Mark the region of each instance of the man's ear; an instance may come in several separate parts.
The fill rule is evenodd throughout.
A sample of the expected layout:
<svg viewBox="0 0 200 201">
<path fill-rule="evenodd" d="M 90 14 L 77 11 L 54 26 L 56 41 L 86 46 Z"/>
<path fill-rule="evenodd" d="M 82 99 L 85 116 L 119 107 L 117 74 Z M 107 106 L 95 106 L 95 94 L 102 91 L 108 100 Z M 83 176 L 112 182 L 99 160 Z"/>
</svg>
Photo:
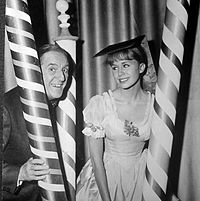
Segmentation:
<svg viewBox="0 0 200 201">
<path fill-rule="evenodd" d="M 143 73 L 146 67 L 147 66 L 143 63 L 142 62 L 139 66 L 139 73 Z"/>
</svg>

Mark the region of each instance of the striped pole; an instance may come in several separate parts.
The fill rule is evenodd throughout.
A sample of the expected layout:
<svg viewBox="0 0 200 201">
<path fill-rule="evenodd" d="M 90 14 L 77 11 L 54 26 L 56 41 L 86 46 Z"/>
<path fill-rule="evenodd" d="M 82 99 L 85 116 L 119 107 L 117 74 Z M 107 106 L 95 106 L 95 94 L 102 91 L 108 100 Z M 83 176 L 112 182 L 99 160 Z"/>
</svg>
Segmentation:
<svg viewBox="0 0 200 201">
<path fill-rule="evenodd" d="M 75 101 L 76 95 L 76 85 L 74 77 L 73 76 L 71 85 L 67 93 L 67 96 L 65 100 L 59 102 L 59 104 L 57 108 L 57 125 L 60 142 L 62 153 L 64 164 L 65 171 L 67 179 L 69 192 L 70 200 L 75 201 L 76 178 L 76 166 L 75 168 L 76 160 L 76 148 L 75 137 L 76 115 Z"/>
<path fill-rule="evenodd" d="M 32 31 L 31 21 L 28 10 L 27 1 L 25 0 L 6 0 L 6 29 L 13 62 L 16 79 L 20 90 L 20 99 L 22 104 L 24 119 L 25 119 L 27 132 L 29 138 L 31 150 L 35 158 L 42 158 L 50 168 L 50 173 L 46 179 L 38 182 L 41 191 L 42 201 L 67 201 L 63 179 L 63 176 L 60 167 L 55 140 L 50 117 L 47 101 L 43 84 L 41 71 L 39 65 L 38 55 L 36 50 L 34 37 Z"/>
<path fill-rule="evenodd" d="M 76 179 L 76 144 L 75 139 L 76 117 L 76 83 L 75 78 L 76 77 L 72 76 L 71 84 L 67 92 L 67 96 L 64 100 L 59 102 L 57 109 L 57 126 L 60 142 L 62 153 L 65 171 L 67 179 L 67 183 L 69 192 L 70 200 L 75 201 Z M 58 45 L 69 53 L 74 61 L 76 61 L 76 43 L 77 37 L 71 35 L 68 30 L 69 25 L 68 21 L 69 17 L 66 13 L 69 7 L 68 2 L 63 0 L 58 0 L 56 4 L 57 9 L 61 14 L 57 17 L 61 22 L 60 26 L 61 30 L 60 36 L 54 39 Z"/>
<path fill-rule="evenodd" d="M 168 178 L 168 169 L 171 153 L 174 131 L 176 112 L 176 104 L 180 81 L 180 72 L 182 65 L 184 50 L 184 37 L 186 32 L 188 19 L 189 0 L 167 0 L 167 5 L 166 9 L 165 20 L 162 38 L 162 42 L 159 62 L 158 79 L 156 86 L 156 88 L 152 126 L 147 159 L 147 164 L 143 192 L 143 201 L 164 201 L 166 197 L 166 193 Z"/>
</svg>

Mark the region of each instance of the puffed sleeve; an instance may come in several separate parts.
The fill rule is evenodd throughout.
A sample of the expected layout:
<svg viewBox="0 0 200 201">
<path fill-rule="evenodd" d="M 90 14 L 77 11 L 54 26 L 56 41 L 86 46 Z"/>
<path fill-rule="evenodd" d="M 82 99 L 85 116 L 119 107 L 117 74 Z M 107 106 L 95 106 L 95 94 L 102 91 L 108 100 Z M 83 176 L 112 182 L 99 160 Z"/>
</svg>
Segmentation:
<svg viewBox="0 0 200 201">
<path fill-rule="evenodd" d="M 101 138 L 105 137 L 105 131 L 102 125 L 102 122 L 104 118 L 104 107 L 105 109 L 103 97 L 99 95 L 96 95 L 90 99 L 89 103 L 83 111 L 83 115 L 86 125 L 82 132 L 83 132 L 83 134 L 87 136 L 91 136 L 95 138 Z"/>
</svg>

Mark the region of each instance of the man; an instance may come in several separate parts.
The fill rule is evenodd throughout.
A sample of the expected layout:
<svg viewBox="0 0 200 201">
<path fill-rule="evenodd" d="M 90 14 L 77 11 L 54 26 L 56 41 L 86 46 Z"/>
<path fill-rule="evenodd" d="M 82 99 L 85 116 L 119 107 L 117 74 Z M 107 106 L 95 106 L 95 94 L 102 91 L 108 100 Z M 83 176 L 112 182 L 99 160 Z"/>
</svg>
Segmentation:
<svg viewBox="0 0 200 201">
<path fill-rule="evenodd" d="M 4 122 L 3 137 L 3 168 L 2 172 L 3 182 L 3 200 L 30 201 L 40 201 L 41 199 L 36 181 L 44 179 L 49 172 L 49 168 L 42 159 L 34 159 L 30 150 L 28 136 L 26 132 L 25 122 L 23 117 L 21 104 L 19 96 L 18 87 L 16 87 L 4 94 L 4 109 L 3 118 Z M 65 91 L 68 85 L 72 71 L 74 66 L 74 62 L 69 54 L 57 45 L 47 44 L 40 48 L 39 53 L 40 61 L 44 84 L 48 100 L 50 114 L 55 118 L 54 110 L 57 105 L 58 101 L 66 95 Z"/>
</svg>

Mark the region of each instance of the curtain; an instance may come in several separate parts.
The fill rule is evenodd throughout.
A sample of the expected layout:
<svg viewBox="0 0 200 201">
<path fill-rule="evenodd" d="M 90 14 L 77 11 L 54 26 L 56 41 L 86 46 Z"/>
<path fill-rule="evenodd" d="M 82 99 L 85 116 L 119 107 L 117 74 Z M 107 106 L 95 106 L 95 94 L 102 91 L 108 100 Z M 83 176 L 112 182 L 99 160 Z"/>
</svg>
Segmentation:
<svg viewBox="0 0 200 201">
<path fill-rule="evenodd" d="M 188 64 L 188 57 L 191 58 L 192 65 L 191 66 L 191 72 L 186 69 L 187 74 L 185 76 L 186 79 L 190 78 L 189 93 L 187 99 L 188 103 L 187 105 L 185 126 L 182 151 L 181 154 L 182 155 L 181 160 L 179 177 L 178 184 L 178 195 L 182 201 L 200 201 L 200 156 L 199 158 L 200 150 L 200 59 L 199 55 L 200 49 L 200 10 L 197 3 L 196 7 L 193 12 L 196 11 L 198 15 L 193 17 L 191 23 L 196 22 L 197 16 L 198 18 L 198 22 L 196 32 L 188 35 L 189 40 L 188 44 L 189 48 L 194 42 L 194 49 L 187 50 L 187 60 L 186 64 Z M 190 68 L 190 65 L 185 65 L 184 68 Z M 193 54 L 190 53 L 191 50 Z"/>
<path fill-rule="evenodd" d="M 71 0 L 70 2 L 76 5 L 76 11 L 78 27 L 78 36 L 80 40 L 77 46 L 77 70 L 76 74 L 77 92 L 77 129 L 76 135 L 77 145 L 77 175 L 84 164 L 88 156 L 87 144 L 81 132 L 83 125 L 82 111 L 92 96 L 106 91 L 115 87 L 109 69 L 104 66 L 103 61 L 104 58 L 93 58 L 93 55 L 106 46 L 116 42 L 120 42 L 124 40 L 130 39 L 140 34 L 146 34 L 150 47 L 156 69 L 158 66 L 161 38 L 166 4 L 166 0 Z M 199 147 L 200 143 L 199 127 L 200 113 L 200 80 L 199 56 L 200 48 L 200 26 L 199 7 L 199 1 L 191 1 L 191 6 L 188 24 L 190 25 L 186 38 L 185 54 L 183 64 L 182 75 L 177 107 L 176 129 L 173 143 L 172 158 L 170 164 L 169 175 L 173 189 L 177 192 L 182 201 L 198 201 L 200 196 L 199 194 L 200 184 L 200 159 L 199 155 L 200 151 Z M 45 27 L 36 25 L 35 35 L 39 45 L 46 42 L 44 31 Z M 48 0 L 47 3 L 51 3 L 55 5 L 55 0 Z M 47 11 L 48 6 L 44 9 L 53 17 L 51 10 Z M 59 30 L 52 30 L 56 36 Z M 55 29 L 54 24 L 49 26 Z M 30 2 L 38 2 L 34 0 L 29 0 Z M 37 19 L 33 19 L 33 24 Z M 198 28 L 197 25 L 197 16 L 198 18 Z M 57 19 L 56 15 L 53 19 Z"/>
<path fill-rule="evenodd" d="M 158 67 L 161 39 L 166 5 L 166 0 L 118 0 L 76 0 L 76 5 L 78 16 L 78 35 L 82 43 L 78 50 L 79 54 L 77 75 L 78 106 L 77 111 L 78 119 L 77 140 L 78 166 L 77 171 L 79 171 L 84 163 L 88 156 L 88 149 L 87 142 L 84 138 L 81 132 L 83 126 L 82 110 L 87 104 L 90 98 L 96 94 L 100 94 L 105 91 L 114 87 L 114 83 L 109 69 L 104 66 L 103 62 L 104 58 L 93 58 L 93 55 L 106 46 L 116 42 L 120 42 L 134 37 L 140 34 L 145 34 L 148 39 L 156 70 Z M 177 102 L 177 110 L 176 125 L 169 171 L 169 191 L 172 191 L 180 197 L 182 201 L 195 201 L 199 200 L 200 178 L 200 159 L 198 155 L 200 152 L 200 139 L 199 130 L 200 110 L 199 106 L 200 94 L 199 88 L 200 84 L 199 58 L 200 44 L 200 18 L 198 21 L 198 29 L 196 32 L 197 22 L 197 18 L 199 11 L 199 2 L 195 1 L 191 1 L 189 13 L 188 29 L 186 37 L 185 52 L 182 73 L 180 89 Z M 194 56 L 193 54 L 194 44 L 195 43 Z"/>
<path fill-rule="evenodd" d="M 43 0 L 44 8 L 44 14 L 47 27 L 47 31 L 48 41 L 50 43 L 54 43 L 54 39 L 59 36 L 60 32 L 60 30 L 59 26 L 60 22 L 57 17 L 60 13 L 58 12 L 56 8 L 56 4 L 57 0 L 53 0 L 47 1 L 48 0 Z"/>
<path fill-rule="evenodd" d="M 77 71 L 77 98 L 78 102 L 77 113 L 77 125 L 80 125 L 77 129 L 77 148 L 78 172 L 88 157 L 88 150 L 87 141 L 85 140 L 81 131 L 83 127 L 82 110 L 87 104 L 90 98 L 95 95 L 114 88 L 115 84 L 110 71 L 104 64 L 104 57 L 92 58 L 96 53 L 108 45 L 133 38 L 141 34 L 145 34 L 149 43 L 155 66 L 158 66 L 158 62 L 160 47 L 160 42 L 162 33 L 162 29 L 166 4 L 166 0 L 119 0 L 76 0 L 76 4 L 78 16 L 78 35 L 81 42 L 81 47 L 77 49 L 79 57 L 78 60 L 79 65 Z"/>
<path fill-rule="evenodd" d="M 109 70 L 104 67 L 103 62 L 104 58 L 93 58 L 93 55 L 106 46 L 118 42 L 130 39 L 140 34 L 146 34 L 148 40 L 153 41 L 154 49 L 154 58 L 157 59 L 158 57 L 159 46 L 165 8 L 165 0 L 147 0 L 149 1 L 141 0 L 140 1 L 134 0 L 122 0 L 118 1 L 114 0 L 77 0 L 77 4 L 79 16 L 79 36 L 83 43 L 82 47 L 83 93 L 84 93 L 83 100 L 83 107 L 87 104 L 90 97 L 96 94 L 100 94 L 104 91 L 114 87 L 114 84 L 110 74 Z"/>
</svg>

